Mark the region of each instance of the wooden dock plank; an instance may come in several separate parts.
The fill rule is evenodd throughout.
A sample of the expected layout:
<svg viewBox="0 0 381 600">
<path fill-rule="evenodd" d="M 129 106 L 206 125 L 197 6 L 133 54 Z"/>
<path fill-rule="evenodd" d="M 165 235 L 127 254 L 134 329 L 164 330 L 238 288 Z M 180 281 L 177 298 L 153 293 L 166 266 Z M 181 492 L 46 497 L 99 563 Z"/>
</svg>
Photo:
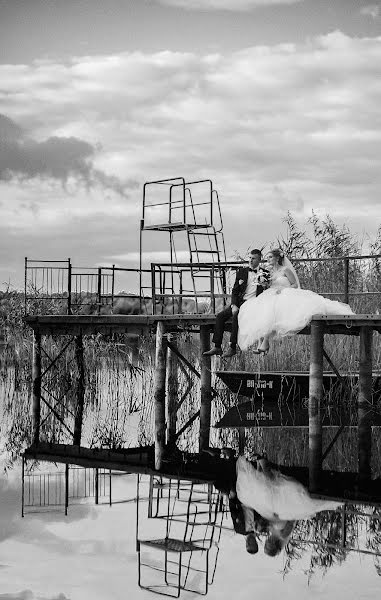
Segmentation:
<svg viewBox="0 0 381 600">
<path fill-rule="evenodd" d="M 108 335 L 115 333 L 130 333 L 145 334 L 155 329 L 158 322 L 165 321 L 167 332 L 197 329 L 201 326 L 208 326 L 212 329 L 215 322 L 215 314 L 172 314 L 170 315 L 47 315 L 29 316 L 25 318 L 25 322 L 34 330 L 46 335 L 72 335 L 101 333 Z M 321 321 L 325 333 L 352 335 L 359 335 L 360 328 L 364 326 L 371 327 L 381 333 L 381 315 L 361 314 L 357 315 L 337 316 L 314 315 L 311 322 Z M 298 334 L 310 335 L 310 327 L 307 327 Z"/>
</svg>

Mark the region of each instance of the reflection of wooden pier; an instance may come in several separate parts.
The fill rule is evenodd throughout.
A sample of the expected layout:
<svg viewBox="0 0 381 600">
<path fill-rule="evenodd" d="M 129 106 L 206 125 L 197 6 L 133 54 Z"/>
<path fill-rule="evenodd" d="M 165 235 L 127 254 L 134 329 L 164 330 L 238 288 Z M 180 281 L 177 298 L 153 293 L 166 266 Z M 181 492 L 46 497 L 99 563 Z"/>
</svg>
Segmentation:
<svg viewBox="0 0 381 600">
<path fill-rule="evenodd" d="M 199 313 L 205 300 L 210 300 L 210 308 L 214 313 L 225 304 L 229 294 L 229 281 L 238 264 L 226 262 L 222 217 L 218 195 L 211 180 L 187 181 L 182 177 L 146 182 L 143 188 L 142 215 L 140 222 L 139 269 L 123 269 L 115 266 L 88 271 L 74 267 L 69 260 L 63 264 L 25 260 L 25 309 L 37 316 L 27 316 L 26 321 L 34 332 L 32 413 L 33 419 L 32 445 L 24 455 L 44 460 L 149 473 L 180 469 L 190 477 L 201 476 L 198 466 L 169 464 L 168 457 L 178 439 L 192 423 L 199 419 L 199 453 L 209 447 L 212 403 L 215 392 L 212 388 L 211 358 L 202 355 L 210 346 L 210 336 L 215 320 L 215 314 L 183 314 L 188 311 Z M 98 335 L 107 336 L 122 334 L 155 335 L 156 341 L 154 396 L 154 424 L 155 434 L 153 450 L 136 449 L 127 452 L 102 449 L 91 450 L 81 446 L 85 397 L 84 337 Z M 325 420 L 322 412 L 324 359 L 340 381 L 341 375 L 324 349 L 325 334 L 359 336 L 359 361 L 357 414 L 358 444 L 358 473 L 352 475 L 353 485 L 370 480 L 372 409 L 372 347 L 373 331 L 381 332 L 381 315 L 362 314 L 345 317 L 314 317 L 309 327 L 300 333 L 310 336 L 310 363 L 308 393 L 309 462 L 307 474 L 310 491 L 320 493 L 327 482 L 327 472 L 322 469 L 323 462 L 345 425 L 344 421 L 329 446 L 323 450 L 322 429 Z M 363 292 L 350 287 L 350 262 L 377 257 L 340 257 L 299 259 L 300 269 L 309 262 L 317 267 L 327 260 L 329 265 L 340 265 L 330 287 L 314 290 L 325 295 L 341 296 L 344 301 Z M 182 427 L 177 430 L 178 388 L 179 364 L 200 381 L 200 404 Z M 123 276 L 133 271 L 139 275 L 139 286 L 134 296 L 139 299 L 139 313 L 151 308 L 153 314 L 122 315 L 100 314 L 105 310 L 112 311 L 120 300 L 129 296 L 116 294 L 116 276 Z M 66 400 L 67 390 L 46 390 L 45 381 L 69 347 L 75 364 L 70 401 Z M 169 263 L 152 263 L 149 269 L 143 267 L 143 237 L 157 235 L 168 238 Z M 180 351 L 176 343 L 176 333 L 191 332 L 199 336 L 199 370 Z M 48 409 L 48 417 L 53 416 L 60 429 L 59 440 L 71 440 L 73 445 L 47 444 L 41 439 L 46 415 L 40 410 L 43 402 Z M 53 356 L 45 337 L 65 337 L 57 354 Z M 188 263 L 178 262 L 175 241 L 179 238 L 188 253 Z M 98 315 L 71 313 L 91 308 L 93 304 Z M 42 314 L 46 306 L 49 313 L 67 311 L 66 315 Z M 213 479 L 213 474 L 204 469 L 202 478 Z M 372 295 L 381 293 L 371 285 Z M 326 285 L 325 269 L 322 279 Z"/>
<path fill-rule="evenodd" d="M 199 417 L 199 452 L 209 447 L 209 440 L 213 391 L 211 385 L 211 358 L 201 354 L 210 347 L 210 335 L 215 319 L 214 315 L 174 315 L 81 316 L 76 315 L 27 317 L 27 323 L 34 331 L 33 374 L 33 444 L 25 453 L 26 458 L 33 457 L 43 460 L 109 468 L 148 473 L 155 471 L 165 472 L 165 458 L 168 438 L 172 435 L 172 440 L 177 439 L 174 420 L 166 438 L 166 409 L 175 405 L 173 396 L 176 392 L 176 386 L 166 386 L 166 376 L 168 369 L 172 370 L 172 378 L 176 378 L 176 362 L 171 360 L 171 355 L 187 362 L 172 341 L 169 334 L 190 331 L 200 336 L 200 367 L 201 397 L 199 411 L 191 417 L 188 425 Z M 154 455 L 144 454 L 138 448 L 134 451 L 90 450 L 81 446 L 85 388 L 84 379 L 83 336 L 98 334 L 111 335 L 115 333 L 156 334 L 155 384 L 154 388 L 155 428 Z M 323 360 L 327 359 L 332 369 L 340 376 L 324 350 L 324 334 L 359 336 L 359 369 L 358 382 L 359 392 L 357 405 L 358 421 L 358 478 L 353 473 L 352 486 L 370 481 L 372 393 L 372 347 L 373 331 L 381 332 L 381 315 L 356 315 L 349 317 L 314 317 L 310 327 L 300 333 L 310 335 L 311 342 L 308 409 L 309 429 L 309 487 L 311 492 L 322 492 L 322 483 L 327 480 L 322 471 L 323 460 L 330 448 L 323 453 L 322 435 L 321 403 L 323 391 Z M 71 336 L 68 345 L 74 343 L 79 379 L 76 390 L 77 400 L 73 430 L 63 423 L 72 436 L 73 445 L 47 445 L 40 441 L 40 422 L 42 395 L 42 380 L 49 367 L 42 373 L 41 365 L 42 341 L 45 336 Z M 213 480 L 212 473 L 202 475 L 189 469 L 180 475 Z M 57 359 L 51 358 L 51 367 Z M 54 412 L 54 406 L 47 407 Z"/>
</svg>

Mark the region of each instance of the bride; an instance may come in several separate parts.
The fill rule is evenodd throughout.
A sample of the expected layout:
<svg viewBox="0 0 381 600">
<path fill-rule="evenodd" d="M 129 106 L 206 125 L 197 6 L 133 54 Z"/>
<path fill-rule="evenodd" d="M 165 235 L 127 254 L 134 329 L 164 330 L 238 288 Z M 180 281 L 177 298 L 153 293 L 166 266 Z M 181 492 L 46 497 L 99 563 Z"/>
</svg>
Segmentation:
<svg viewBox="0 0 381 600">
<path fill-rule="evenodd" d="M 301 289 L 298 277 L 294 268 L 289 260 L 280 249 L 274 249 L 269 254 L 267 260 L 272 271 L 270 287 L 261 294 L 246 301 L 240 308 L 238 316 L 238 344 L 242 351 L 261 341 L 260 346 L 253 352 L 267 354 L 269 347 L 269 340 L 273 337 L 294 334 L 301 330 L 308 325 L 313 315 L 347 315 L 354 314 L 349 305 L 328 299 L 312 291 Z"/>
</svg>

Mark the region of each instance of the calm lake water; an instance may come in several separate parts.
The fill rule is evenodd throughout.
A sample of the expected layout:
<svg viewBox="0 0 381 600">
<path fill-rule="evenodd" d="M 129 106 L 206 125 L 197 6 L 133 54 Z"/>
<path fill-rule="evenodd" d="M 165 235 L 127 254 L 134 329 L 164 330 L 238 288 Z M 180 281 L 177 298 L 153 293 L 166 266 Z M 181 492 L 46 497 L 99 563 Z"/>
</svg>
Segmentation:
<svg viewBox="0 0 381 600">
<path fill-rule="evenodd" d="M 110 508 L 104 505 L 95 506 L 93 497 L 69 507 L 69 516 L 64 518 L 62 505 L 55 510 L 38 511 L 21 519 L 21 474 L 18 454 L 27 442 L 26 427 L 29 423 L 30 382 L 25 374 L 10 369 L 2 373 L 0 381 L 0 445 L 1 467 L 0 492 L 0 598 L 31 600 L 83 600 L 87 598 L 97 600 L 125 598 L 126 588 L 137 597 L 152 598 L 152 593 L 139 590 L 137 583 L 137 555 L 135 549 L 136 497 L 136 476 L 112 476 L 113 499 L 118 502 Z M 253 555 L 246 551 L 244 536 L 234 532 L 230 513 L 224 515 L 214 582 L 209 589 L 208 598 L 250 598 L 254 596 L 291 598 L 378 598 L 381 590 L 381 571 L 380 558 L 370 552 L 381 552 L 381 520 L 375 517 L 375 507 L 351 505 L 345 518 L 345 544 L 364 553 L 343 549 L 344 523 L 341 509 L 322 512 L 310 519 L 296 520 L 286 544 L 278 556 L 270 557 L 264 551 L 268 532 L 258 534 L 258 552 Z M 131 446 L 151 436 L 152 413 L 149 408 L 142 409 L 142 398 L 151 394 L 152 378 L 138 371 L 134 373 L 102 369 L 89 382 L 88 410 L 84 436 L 87 442 L 98 443 L 111 435 L 116 439 L 127 434 Z M 266 432 L 261 437 L 262 446 L 272 459 L 276 455 L 287 455 L 291 442 L 296 446 L 295 454 L 302 462 L 305 455 L 305 437 L 289 433 L 283 441 L 279 436 L 271 440 Z M 142 535 L 164 535 L 168 520 L 148 518 L 147 505 L 148 485 L 145 479 L 142 485 L 139 519 Z M 182 537 L 187 526 L 185 514 L 189 497 L 187 489 L 183 493 L 184 503 L 170 508 L 172 516 L 182 513 L 179 524 L 171 520 L 171 533 Z M 348 447 L 348 437 L 339 448 L 343 464 L 348 464 L 344 454 L 356 455 L 356 447 Z M 36 466 L 36 472 L 63 472 L 63 467 L 50 464 Z M 189 581 L 196 587 L 202 583 L 202 573 L 192 572 Z M 91 390 L 96 380 L 98 402 L 92 402 Z M 189 505 L 191 514 L 201 505 L 197 499 Z M 185 598 L 197 597 L 190 592 L 183 592 Z M 136 408 L 133 417 L 129 416 L 131 407 Z M 153 555 L 154 565 L 160 559 Z"/>
</svg>

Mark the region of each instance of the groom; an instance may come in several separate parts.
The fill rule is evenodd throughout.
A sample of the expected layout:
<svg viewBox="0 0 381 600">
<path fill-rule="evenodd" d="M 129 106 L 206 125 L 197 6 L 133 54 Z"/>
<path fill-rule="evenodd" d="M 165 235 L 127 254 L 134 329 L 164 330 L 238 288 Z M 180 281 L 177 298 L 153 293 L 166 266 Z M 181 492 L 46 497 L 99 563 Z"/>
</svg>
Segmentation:
<svg viewBox="0 0 381 600">
<path fill-rule="evenodd" d="M 216 315 L 216 319 L 213 338 L 214 346 L 211 350 L 203 353 L 206 356 L 221 355 L 225 358 L 234 356 L 236 351 L 238 332 L 238 314 L 240 306 L 247 300 L 262 293 L 267 284 L 270 275 L 268 271 L 260 266 L 262 255 L 260 249 L 252 249 L 250 254 L 248 267 L 240 267 L 237 272 L 235 282 L 232 290 L 231 305 Z M 227 351 L 223 355 L 222 346 L 223 335 L 225 324 L 231 317 L 232 321 L 230 345 Z"/>
</svg>

